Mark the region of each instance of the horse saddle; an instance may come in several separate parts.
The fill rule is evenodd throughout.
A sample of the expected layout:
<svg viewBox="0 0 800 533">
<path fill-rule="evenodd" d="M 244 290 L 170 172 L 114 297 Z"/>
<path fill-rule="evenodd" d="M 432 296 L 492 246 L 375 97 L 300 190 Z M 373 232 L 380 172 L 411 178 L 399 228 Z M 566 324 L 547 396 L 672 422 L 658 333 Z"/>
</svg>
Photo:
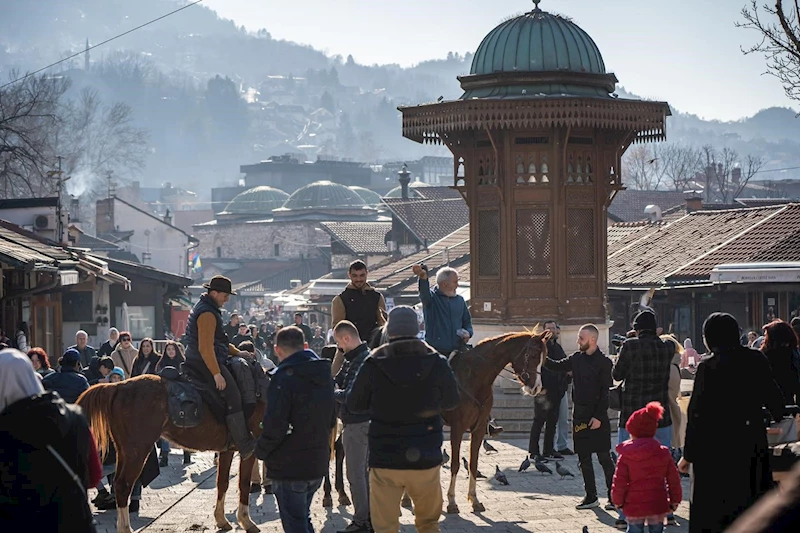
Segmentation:
<svg viewBox="0 0 800 533">
<path fill-rule="evenodd" d="M 168 412 L 172 422 L 178 428 L 191 428 L 199 425 L 201 420 L 203 399 L 200 392 L 193 381 L 173 367 L 166 367 L 158 374 L 168 382 Z"/>
</svg>

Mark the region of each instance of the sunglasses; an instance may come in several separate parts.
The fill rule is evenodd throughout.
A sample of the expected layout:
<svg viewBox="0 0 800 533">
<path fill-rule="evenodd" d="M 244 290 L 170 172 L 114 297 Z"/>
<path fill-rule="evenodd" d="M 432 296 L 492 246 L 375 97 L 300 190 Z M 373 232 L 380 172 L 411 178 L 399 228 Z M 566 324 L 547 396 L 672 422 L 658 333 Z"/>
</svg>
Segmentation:
<svg viewBox="0 0 800 533">
<path fill-rule="evenodd" d="M 127 337 L 121 337 L 120 340 L 122 342 L 130 342 L 131 340 L 131 338 Z"/>
</svg>

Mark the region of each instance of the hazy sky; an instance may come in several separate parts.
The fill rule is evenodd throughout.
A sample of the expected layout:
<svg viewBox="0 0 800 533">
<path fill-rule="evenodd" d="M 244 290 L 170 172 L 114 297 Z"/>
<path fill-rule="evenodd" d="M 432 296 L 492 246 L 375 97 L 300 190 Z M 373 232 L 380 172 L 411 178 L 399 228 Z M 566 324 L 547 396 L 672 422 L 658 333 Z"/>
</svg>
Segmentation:
<svg viewBox="0 0 800 533">
<path fill-rule="evenodd" d="M 766 106 L 792 106 L 776 78 L 762 75 L 766 68 L 761 55 L 743 56 L 739 47 L 754 44 L 758 36 L 753 32 L 735 27 L 734 23 L 741 19 L 740 11 L 749 0 L 542 0 L 540 8 L 569 16 L 593 37 L 603 55 L 607 69 L 614 72 L 625 89 L 645 97 L 666 100 L 677 109 L 707 118 L 733 120 L 752 115 Z M 508 16 L 530 10 L 534 6 L 530 0 L 324 0 L 205 0 L 204 4 L 249 29 L 266 28 L 274 37 L 311 45 L 330 54 L 353 55 L 358 64 L 397 63 L 406 66 L 428 59 L 445 57 L 448 51 L 473 52 L 486 34 Z"/>
</svg>

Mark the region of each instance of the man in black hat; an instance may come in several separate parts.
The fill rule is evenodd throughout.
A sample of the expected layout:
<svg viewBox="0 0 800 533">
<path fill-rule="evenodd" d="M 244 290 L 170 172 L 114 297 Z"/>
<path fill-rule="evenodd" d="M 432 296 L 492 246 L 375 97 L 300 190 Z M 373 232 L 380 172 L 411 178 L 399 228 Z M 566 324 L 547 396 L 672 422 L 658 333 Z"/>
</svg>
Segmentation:
<svg viewBox="0 0 800 533">
<path fill-rule="evenodd" d="M 227 407 L 226 423 L 242 458 L 246 459 L 254 453 L 255 441 L 247 426 L 243 412 L 241 395 L 238 387 L 226 364 L 228 357 L 232 355 L 239 355 L 239 350 L 232 346 L 224 329 L 220 310 L 229 299 L 230 295 L 236 294 L 232 289 L 230 279 L 220 276 L 214 276 L 209 283 L 203 285 L 208 291 L 202 295 L 189 316 L 185 335 L 187 344 L 185 365 L 191 374 L 195 375 L 209 383 L 213 383 L 223 396 Z"/>
</svg>

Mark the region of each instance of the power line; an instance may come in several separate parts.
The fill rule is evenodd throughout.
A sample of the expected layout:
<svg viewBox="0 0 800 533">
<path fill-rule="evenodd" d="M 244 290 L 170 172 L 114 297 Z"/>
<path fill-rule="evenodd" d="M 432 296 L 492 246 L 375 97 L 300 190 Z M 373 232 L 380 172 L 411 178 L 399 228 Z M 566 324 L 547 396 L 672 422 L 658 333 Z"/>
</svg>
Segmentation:
<svg viewBox="0 0 800 533">
<path fill-rule="evenodd" d="M 769 169 L 759 170 L 753 173 L 756 174 L 770 172 L 777 172 L 791 170 L 796 170 L 800 169 L 800 166 L 797 166 L 793 167 L 789 167 L 774 169 Z"/>
<path fill-rule="evenodd" d="M 87 52 L 110 42 L 147 26 L 202 2 L 204 0 L 196 0 L 188 4 L 175 10 L 131 29 L 85 49 L 79 52 L 32 72 L 28 73 L 23 76 L 0 86 L 1 89 L 30 77 L 57 65 L 81 55 Z"/>
</svg>

